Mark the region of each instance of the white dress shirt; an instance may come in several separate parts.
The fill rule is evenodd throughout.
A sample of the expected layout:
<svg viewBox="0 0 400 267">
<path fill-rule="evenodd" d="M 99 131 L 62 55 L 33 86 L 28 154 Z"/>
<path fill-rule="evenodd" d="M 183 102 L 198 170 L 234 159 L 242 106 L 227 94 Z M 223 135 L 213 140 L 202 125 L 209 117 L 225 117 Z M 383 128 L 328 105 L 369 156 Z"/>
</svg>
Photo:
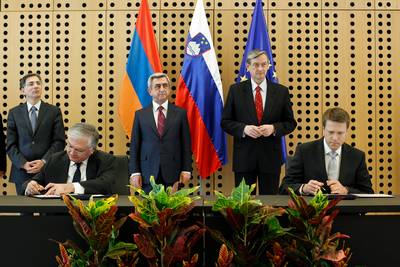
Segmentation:
<svg viewBox="0 0 400 267">
<path fill-rule="evenodd" d="M 253 79 L 251 79 L 252 88 L 253 98 L 254 101 L 256 93 L 256 88 L 258 85 L 261 89 L 260 91 L 262 99 L 263 109 L 264 111 L 265 107 L 266 98 L 267 88 L 267 81 L 265 78 L 264 80 L 261 84 L 257 84 Z"/>
<path fill-rule="evenodd" d="M 30 113 L 32 106 L 35 106 L 36 107 L 36 111 L 35 112 L 38 119 L 39 113 L 41 102 L 41 100 L 40 100 L 34 105 L 33 105 L 28 102 L 27 103 L 28 114 Z"/>
<path fill-rule="evenodd" d="M 153 115 L 155 120 L 156 126 L 157 128 L 158 126 L 158 115 L 159 111 L 158 109 L 160 105 L 153 101 L 152 103 L 153 105 Z M 163 107 L 163 111 L 162 111 L 165 117 L 166 120 L 167 116 L 168 106 L 168 101 L 165 101 L 161 106 Z"/>
<path fill-rule="evenodd" d="M 72 183 L 73 179 L 77 166 L 75 163 L 75 162 L 70 161 L 70 165 L 69 166 L 67 183 Z M 81 181 L 86 181 L 87 177 L 86 176 L 86 172 L 88 160 L 87 158 L 86 160 L 82 161 L 80 167 L 81 177 Z M 74 189 L 74 193 L 80 194 L 84 194 L 85 190 L 84 187 L 81 186 L 79 182 L 75 182 L 73 183 Z"/>
</svg>

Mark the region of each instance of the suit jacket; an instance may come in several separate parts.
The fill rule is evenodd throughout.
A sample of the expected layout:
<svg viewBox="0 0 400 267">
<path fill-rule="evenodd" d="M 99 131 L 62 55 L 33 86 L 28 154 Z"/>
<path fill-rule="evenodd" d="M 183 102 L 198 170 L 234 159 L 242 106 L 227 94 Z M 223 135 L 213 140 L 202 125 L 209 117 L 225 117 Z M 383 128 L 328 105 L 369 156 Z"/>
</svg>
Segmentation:
<svg viewBox="0 0 400 267">
<path fill-rule="evenodd" d="M 310 180 L 317 180 L 323 182 L 327 182 L 327 177 L 323 139 L 320 139 L 312 142 L 302 144 L 297 146 L 294 157 L 290 160 L 286 175 L 283 180 L 280 189 L 280 193 L 287 194 L 287 188 L 291 187 L 295 192 L 299 193 L 299 189 L 301 185 L 306 183 Z M 364 152 L 361 151 L 347 144 L 343 144 L 342 148 L 339 175 L 339 180 L 342 185 L 348 187 L 350 193 L 373 193 L 372 185 L 370 180 L 370 176 L 366 165 Z"/>
<path fill-rule="evenodd" d="M 267 89 L 265 106 L 261 124 L 273 124 L 276 131 L 275 135 L 254 139 L 244 135 L 244 129 L 246 125 L 259 125 L 256 112 L 251 84 L 251 79 L 237 84 L 234 84 L 230 87 L 221 122 L 221 126 L 226 132 L 234 137 L 233 162 L 233 172 L 249 172 L 258 171 L 264 173 L 279 173 L 282 162 L 282 158 L 281 137 L 293 131 L 297 124 L 294 118 L 289 95 L 288 89 L 282 85 L 272 83 L 267 80 Z"/>
<path fill-rule="evenodd" d="M 12 162 L 12 166 L 10 176 L 10 182 L 22 183 L 35 175 L 29 174 L 21 167 L 28 161 L 43 159 L 48 160 L 51 154 L 58 151 L 63 151 L 65 144 L 65 135 L 63 122 L 61 112 L 59 108 L 42 101 L 40 107 L 37 126 L 35 132 L 32 131 L 27 107 L 26 103 L 18 105 L 10 110 L 8 115 L 7 134 L 7 146 L 6 144 L 7 153 Z"/>
<path fill-rule="evenodd" d="M 152 104 L 149 106 L 136 112 L 131 136 L 129 168 L 131 174 L 140 172 L 142 176 L 143 184 L 148 184 L 150 176 L 157 177 L 161 167 L 163 179 L 168 183 L 172 183 L 178 180 L 181 171 L 192 171 L 191 144 L 189 127 L 186 110 L 169 103 L 168 108 L 163 136 L 159 137 L 153 113 L 153 108 Z"/>
<path fill-rule="evenodd" d="M 115 181 L 116 172 L 114 166 L 115 157 L 113 155 L 97 150 L 89 157 L 86 170 L 86 176 L 87 180 L 80 182 L 81 186 L 85 188 L 85 194 L 111 194 L 111 186 Z M 68 173 L 70 161 L 66 151 L 62 151 L 53 154 L 48 161 L 40 173 L 37 174 L 32 178 L 44 187 L 49 183 L 66 183 L 68 179 Z M 23 185 L 23 191 L 25 191 L 26 187 L 30 180 L 28 180 Z"/>
<path fill-rule="evenodd" d="M 1 113 L 0 115 L 0 170 L 5 172 L 6 170 L 6 156 L 5 141 L 5 137 L 3 129 L 3 123 Z"/>
</svg>

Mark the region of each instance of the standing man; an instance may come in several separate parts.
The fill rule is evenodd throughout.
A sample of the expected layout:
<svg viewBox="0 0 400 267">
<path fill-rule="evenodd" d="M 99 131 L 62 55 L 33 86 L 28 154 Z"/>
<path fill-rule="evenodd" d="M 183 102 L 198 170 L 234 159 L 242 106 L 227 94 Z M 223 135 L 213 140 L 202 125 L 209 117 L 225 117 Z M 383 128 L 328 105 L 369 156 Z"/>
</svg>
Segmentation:
<svg viewBox="0 0 400 267">
<path fill-rule="evenodd" d="M 99 134 L 94 126 L 86 123 L 77 123 L 68 130 L 66 150 L 52 154 L 47 163 L 40 173 L 33 177 L 32 181 L 26 182 L 23 186 L 23 190 L 26 195 L 33 195 L 41 193 L 45 191 L 47 195 L 58 195 L 70 193 L 84 194 L 111 194 L 111 186 L 115 180 L 115 167 L 114 165 L 115 157 L 110 154 L 96 150 L 99 138 Z"/>
<path fill-rule="evenodd" d="M 6 158 L 5 141 L 5 137 L 3 129 L 3 123 L 1 113 L 0 115 L 0 154 L 0 178 L 1 178 L 5 175 L 6 171 Z"/>
<path fill-rule="evenodd" d="M 265 51 L 255 50 L 249 52 L 246 61 L 246 66 L 251 75 L 251 79 L 231 86 L 228 95 L 221 122 L 221 126 L 226 132 L 234 137 L 233 164 L 233 170 L 235 174 L 235 185 L 238 186 L 243 177 L 247 184 L 251 184 L 256 183 L 258 177 L 258 186 L 259 194 L 276 194 L 278 190 L 282 158 L 281 137 L 293 131 L 296 126 L 291 105 L 288 89 L 280 84 L 272 83 L 266 79 L 269 64 L 269 60 Z"/>
<path fill-rule="evenodd" d="M 46 163 L 51 154 L 64 149 L 65 141 L 65 134 L 61 112 L 59 108 L 41 100 L 42 90 L 42 79 L 38 74 L 30 73 L 20 79 L 20 85 L 21 91 L 26 99 L 26 103 L 18 105 L 9 111 L 7 129 L 7 145 L 6 147 L 7 153 L 12 162 L 10 177 L 10 182 L 14 182 L 16 186 L 17 195 L 23 195 L 22 184 L 40 171 Z"/>
<path fill-rule="evenodd" d="M 285 177 L 282 182 L 280 190 L 281 194 L 287 194 L 287 188 L 291 187 L 296 193 L 300 194 L 315 195 L 320 190 L 326 193 L 338 194 L 359 193 L 373 193 L 370 177 L 365 160 L 365 153 L 345 143 L 345 140 L 350 122 L 350 118 L 347 112 L 340 108 L 330 108 L 324 113 L 322 118 L 323 126 L 323 138 L 318 140 L 298 145 L 294 156 L 291 160 Z"/>
<path fill-rule="evenodd" d="M 168 186 L 179 180 L 180 182 L 187 183 L 191 176 L 192 167 L 190 131 L 186 111 L 181 108 L 169 103 L 168 98 L 171 91 L 171 86 L 170 81 L 167 75 L 163 73 L 154 73 L 148 79 L 148 92 L 152 98 L 152 102 L 149 106 L 137 111 L 136 110 L 131 137 L 129 169 L 131 174 L 130 180 L 132 185 L 136 187 L 143 187 L 144 191 L 148 192 L 152 189 L 149 181 L 150 176 L 154 176 L 157 182 Z"/>
</svg>

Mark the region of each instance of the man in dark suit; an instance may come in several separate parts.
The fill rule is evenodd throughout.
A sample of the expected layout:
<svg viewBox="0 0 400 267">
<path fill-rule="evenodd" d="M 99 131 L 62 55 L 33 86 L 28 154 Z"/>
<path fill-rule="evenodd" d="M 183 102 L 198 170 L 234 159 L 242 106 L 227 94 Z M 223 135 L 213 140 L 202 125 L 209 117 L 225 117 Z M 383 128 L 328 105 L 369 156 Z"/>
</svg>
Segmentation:
<svg viewBox="0 0 400 267">
<path fill-rule="evenodd" d="M 45 191 L 47 195 L 58 195 L 70 193 L 87 194 L 111 194 L 111 186 L 114 182 L 115 177 L 114 158 L 111 154 L 96 150 L 96 147 L 99 139 L 99 135 L 95 127 L 89 124 L 83 123 L 77 123 L 68 130 L 67 137 L 67 142 L 66 151 L 57 152 L 52 155 L 41 172 L 24 184 L 24 192 L 28 195 L 32 195 L 42 193 Z"/>
<path fill-rule="evenodd" d="M 0 178 L 4 176 L 6 172 L 6 158 L 5 141 L 5 137 L 3 129 L 3 123 L 1 113 L 0 116 L 0 155 Z"/>
<path fill-rule="evenodd" d="M 335 194 L 362 193 L 373 193 L 372 185 L 365 161 L 365 153 L 345 143 L 346 136 L 350 121 L 348 113 L 344 110 L 340 108 L 331 108 L 326 111 L 323 116 L 323 134 L 324 138 L 314 141 L 298 145 L 294 156 L 290 161 L 286 175 L 282 182 L 280 190 L 281 194 L 287 194 L 287 188 L 290 187 L 298 194 L 307 194 L 314 195 L 320 190 Z"/>
<path fill-rule="evenodd" d="M 170 85 L 170 81 L 167 75 L 162 73 L 155 73 L 148 78 L 148 91 L 152 98 L 152 102 L 149 106 L 137 111 L 135 115 L 132 132 L 130 148 L 130 156 L 129 167 L 131 175 L 131 184 L 136 187 L 142 187 L 147 192 L 151 190 L 149 182 L 150 176 L 154 176 L 157 182 L 166 185 L 172 185 L 178 180 L 186 184 L 191 176 L 192 167 L 191 158 L 191 146 L 189 126 L 186 111 L 168 102 L 168 98 L 171 92 Z"/>
<path fill-rule="evenodd" d="M 17 194 L 23 194 L 22 185 L 25 181 L 31 178 L 40 171 L 53 153 L 63 150 L 65 143 L 65 135 L 63 122 L 61 112 L 59 108 L 41 100 L 42 88 L 42 81 L 39 74 L 31 73 L 24 76 L 20 81 L 21 94 L 25 95 L 26 103 L 18 105 L 10 110 L 8 115 L 7 134 L 7 153 L 12 162 L 10 177 L 10 182 L 14 182 L 16 186 Z"/>
<path fill-rule="evenodd" d="M 251 75 L 251 79 L 235 84 L 230 87 L 221 122 L 221 126 L 226 132 L 234 137 L 233 166 L 233 170 L 235 173 L 235 184 L 238 186 L 243 177 L 247 184 L 251 184 L 256 183 L 258 177 L 258 189 L 260 194 L 276 194 L 278 190 L 282 158 L 281 137 L 293 131 L 296 126 L 291 105 L 288 89 L 282 85 L 269 82 L 266 78 L 269 63 L 266 51 L 254 50 L 249 52 L 246 60 L 247 68 Z"/>
</svg>

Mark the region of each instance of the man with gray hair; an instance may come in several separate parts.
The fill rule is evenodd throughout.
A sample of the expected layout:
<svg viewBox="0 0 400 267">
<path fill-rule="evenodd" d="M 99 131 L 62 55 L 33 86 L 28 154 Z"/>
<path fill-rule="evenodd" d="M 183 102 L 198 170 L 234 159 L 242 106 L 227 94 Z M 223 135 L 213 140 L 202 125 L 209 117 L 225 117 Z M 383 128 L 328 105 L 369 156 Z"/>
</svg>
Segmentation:
<svg viewBox="0 0 400 267">
<path fill-rule="evenodd" d="M 132 130 L 130 149 L 130 154 L 129 169 L 131 174 L 130 181 L 133 186 L 141 188 L 148 193 L 151 189 L 149 180 L 150 176 L 154 176 L 157 182 L 168 186 L 173 184 L 178 181 L 185 183 L 190 179 L 192 167 L 191 159 L 191 144 L 189 126 L 186 110 L 169 103 L 168 98 L 171 91 L 170 80 L 166 74 L 162 73 L 154 73 L 148 79 L 148 91 L 152 99 L 152 103 L 148 106 L 136 112 Z"/>
<path fill-rule="evenodd" d="M 77 123 L 71 127 L 67 133 L 67 141 L 66 150 L 52 155 L 42 171 L 35 176 L 29 181 L 24 184 L 26 195 L 32 195 L 44 193 L 47 195 L 58 195 L 70 193 L 87 194 L 110 194 L 112 185 L 115 178 L 114 162 L 115 158 L 110 154 L 100 151 L 96 149 L 99 138 L 99 134 L 94 126 L 86 123 Z"/>
<path fill-rule="evenodd" d="M 281 137 L 288 134 L 294 130 L 296 126 L 296 122 L 293 115 L 288 88 L 282 85 L 270 82 L 265 78 L 269 67 L 269 60 L 265 51 L 257 50 L 253 50 L 248 53 L 246 64 L 247 69 L 250 74 L 251 79 L 235 84 L 230 87 L 221 122 L 221 126 L 226 132 L 234 137 L 233 162 L 233 170 L 235 174 L 235 183 L 237 187 L 244 177 L 247 184 L 252 184 L 258 182 L 258 189 L 260 194 L 276 194 L 278 190 L 282 157 Z"/>
</svg>

